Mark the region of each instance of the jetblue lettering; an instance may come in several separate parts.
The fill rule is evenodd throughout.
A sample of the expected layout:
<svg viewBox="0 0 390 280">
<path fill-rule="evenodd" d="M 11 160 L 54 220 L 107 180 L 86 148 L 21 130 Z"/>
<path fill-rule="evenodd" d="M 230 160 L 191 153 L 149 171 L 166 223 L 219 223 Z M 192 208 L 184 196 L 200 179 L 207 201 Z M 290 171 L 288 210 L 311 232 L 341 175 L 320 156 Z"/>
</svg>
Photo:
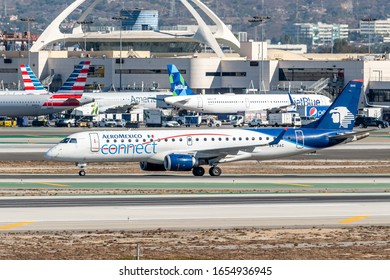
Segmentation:
<svg viewBox="0 0 390 280">
<path fill-rule="evenodd" d="M 179 85 L 175 85 L 174 89 L 177 90 L 175 89 L 182 90 L 187 90 L 187 86 L 180 84 Z"/>
<path fill-rule="evenodd" d="M 312 99 L 308 97 L 304 97 L 297 99 L 293 97 L 293 100 L 296 106 L 320 106 L 321 104 L 320 100 L 318 99 Z"/>
</svg>

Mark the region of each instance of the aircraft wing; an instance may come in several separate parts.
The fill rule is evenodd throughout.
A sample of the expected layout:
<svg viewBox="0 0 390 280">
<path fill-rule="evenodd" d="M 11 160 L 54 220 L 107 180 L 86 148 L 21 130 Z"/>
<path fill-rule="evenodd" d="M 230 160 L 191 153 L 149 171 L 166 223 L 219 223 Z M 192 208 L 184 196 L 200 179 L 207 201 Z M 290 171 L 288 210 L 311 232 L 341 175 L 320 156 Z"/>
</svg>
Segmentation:
<svg viewBox="0 0 390 280">
<path fill-rule="evenodd" d="M 226 162 L 230 162 L 240 160 L 249 159 L 256 148 L 264 146 L 273 145 L 277 145 L 282 139 L 288 128 L 285 128 L 278 136 L 268 143 L 251 145 L 239 146 L 228 148 L 223 147 L 218 149 L 203 149 L 194 153 L 195 157 L 201 159 L 206 159 L 210 162 L 219 163 Z"/>
<path fill-rule="evenodd" d="M 140 104 L 138 103 L 131 103 L 129 104 L 118 104 L 106 106 L 99 106 L 99 112 L 102 113 L 124 113 L 128 112 L 138 105 Z"/>
</svg>

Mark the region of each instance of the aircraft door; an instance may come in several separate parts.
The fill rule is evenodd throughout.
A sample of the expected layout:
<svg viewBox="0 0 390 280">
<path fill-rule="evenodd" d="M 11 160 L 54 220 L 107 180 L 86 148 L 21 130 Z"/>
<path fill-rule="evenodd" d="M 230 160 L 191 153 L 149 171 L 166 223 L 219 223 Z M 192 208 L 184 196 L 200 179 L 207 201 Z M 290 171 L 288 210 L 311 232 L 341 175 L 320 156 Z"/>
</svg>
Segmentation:
<svg viewBox="0 0 390 280">
<path fill-rule="evenodd" d="M 296 143 L 296 147 L 297 149 L 301 149 L 304 148 L 304 138 L 303 131 L 301 130 L 297 130 L 295 131 Z"/>
<path fill-rule="evenodd" d="M 203 100 L 201 96 L 199 96 L 197 97 L 198 105 L 197 103 L 197 108 L 201 108 L 199 109 L 203 108 Z"/>
<path fill-rule="evenodd" d="M 193 142 L 192 138 L 193 137 L 189 136 L 187 138 L 187 144 L 188 146 L 192 146 Z"/>
<path fill-rule="evenodd" d="M 91 133 L 89 134 L 90 138 L 90 144 L 91 152 L 98 152 L 100 148 L 99 142 L 99 138 L 97 133 Z"/>
<path fill-rule="evenodd" d="M 245 98 L 245 105 L 247 109 L 250 108 L 250 100 L 247 98 Z"/>
</svg>

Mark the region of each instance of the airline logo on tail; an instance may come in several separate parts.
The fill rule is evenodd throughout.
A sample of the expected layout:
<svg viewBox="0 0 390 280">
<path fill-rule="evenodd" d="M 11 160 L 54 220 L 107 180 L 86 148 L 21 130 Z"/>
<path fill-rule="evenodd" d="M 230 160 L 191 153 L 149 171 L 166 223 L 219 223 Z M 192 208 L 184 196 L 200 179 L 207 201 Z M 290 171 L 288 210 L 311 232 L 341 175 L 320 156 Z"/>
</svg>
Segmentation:
<svg viewBox="0 0 390 280">
<path fill-rule="evenodd" d="M 90 61 L 81 61 L 76 67 L 75 69 L 63 85 L 59 90 L 58 92 L 61 93 L 83 93 L 84 91 L 88 73 L 90 65 Z"/>
<path fill-rule="evenodd" d="M 354 120 L 354 115 L 345 107 L 337 107 L 333 109 L 330 112 L 333 122 L 333 123 L 341 125 L 338 127 L 340 128 L 348 128 L 348 127 Z"/>
<path fill-rule="evenodd" d="M 167 66 L 171 88 L 171 90 L 174 96 L 196 95 L 195 94 L 190 88 L 186 82 L 176 66 L 172 64 L 168 64 Z"/>
<path fill-rule="evenodd" d="M 45 93 L 47 92 L 38 79 L 28 64 L 20 64 L 20 67 L 23 80 L 25 89 L 25 91 L 39 93 Z"/>
<path fill-rule="evenodd" d="M 354 125 L 355 114 L 356 114 L 361 93 L 363 86 L 363 81 L 359 80 L 352 80 L 347 84 L 339 95 L 319 120 L 308 125 L 305 127 L 315 127 L 321 129 L 345 129 L 352 130 Z"/>
</svg>

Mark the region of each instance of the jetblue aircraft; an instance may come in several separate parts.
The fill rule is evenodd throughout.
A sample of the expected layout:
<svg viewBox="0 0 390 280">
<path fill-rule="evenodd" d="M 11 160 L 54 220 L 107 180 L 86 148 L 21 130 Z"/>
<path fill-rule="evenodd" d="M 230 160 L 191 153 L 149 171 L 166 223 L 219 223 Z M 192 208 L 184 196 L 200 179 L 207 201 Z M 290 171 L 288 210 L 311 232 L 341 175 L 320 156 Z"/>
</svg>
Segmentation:
<svg viewBox="0 0 390 280">
<path fill-rule="evenodd" d="M 213 94 L 199 95 L 194 93 L 190 88 L 175 65 L 169 64 L 167 67 L 173 96 L 165 97 L 164 100 L 166 103 L 178 108 L 205 113 L 231 113 L 235 114 L 239 112 L 251 112 L 281 108 L 286 108 L 292 106 L 329 106 L 332 102 L 327 96 L 312 94 L 238 94 L 231 93 L 225 94 Z"/>
<path fill-rule="evenodd" d="M 346 142 L 358 140 L 368 136 L 367 132 L 363 131 L 357 132 L 353 131 L 354 121 L 363 84 L 359 79 L 349 82 L 335 101 L 321 118 L 305 127 L 297 128 L 260 128 L 236 129 L 157 130 L 134 131 L 130 130 L 120 131 L 95 131 L 81 132 L 70 135 L 45 153 L 45 158 L 50 160 L 59 161 L 75 162 L 81 169 L 78 175 L 85 176 L 84 168 L 88 162 L 140 162 L 141 169 L 151 171 L 165 170 L 176 171 L 191 171 L 196 176 L 204 176 L 205 170 L 201 165 L 210 165 L 209 174 L 213 176 L 219 176 L 222 172 L 218 164 L 243 160 L 265 160 L 279 158 L 311 152 Z"/>
</svg>

